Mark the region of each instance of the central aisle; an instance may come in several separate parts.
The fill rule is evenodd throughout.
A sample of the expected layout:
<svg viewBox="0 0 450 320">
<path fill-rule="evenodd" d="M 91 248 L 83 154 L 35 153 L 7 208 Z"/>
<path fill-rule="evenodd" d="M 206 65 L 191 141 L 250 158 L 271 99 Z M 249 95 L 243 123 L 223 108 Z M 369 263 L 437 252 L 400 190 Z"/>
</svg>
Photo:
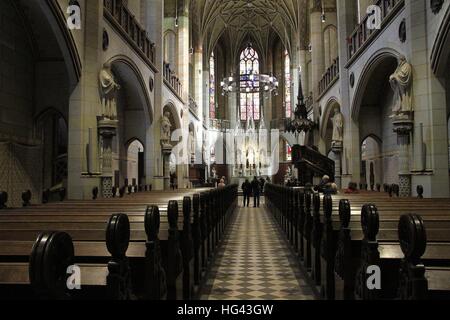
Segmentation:
<svg viewBox="0 0 450 320">
<path fill-rule="evenodd" d="M 225 235 L 223 244 L 219 250 L 214 264 L 211 270 L 201 298 L 203 300 L 250 300 L 254 299 L 263 300 L 298 300 L 315 299 L 314 295 L 302 276 L 300 271 L 286 242 L 274 221 L 263 204 L 258 208 L 239 208 Z M 240 198 L 240 204 L 242 204 L 242 198 Z"/>
</svg>

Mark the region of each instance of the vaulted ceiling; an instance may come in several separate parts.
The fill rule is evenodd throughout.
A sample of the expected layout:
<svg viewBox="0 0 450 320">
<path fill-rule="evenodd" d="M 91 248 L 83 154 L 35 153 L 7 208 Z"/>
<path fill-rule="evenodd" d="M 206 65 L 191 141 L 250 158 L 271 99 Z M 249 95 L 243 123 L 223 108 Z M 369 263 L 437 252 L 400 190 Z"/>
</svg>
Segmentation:
<svg viewBox="0 0 450 320">
<path fill-rule="evenodd" d="M 268 52 L 273 42 L 279 37 L 289 51 L 295 46 L 304 46 L 308 42 L 307 33 L 308 0 L 191 0 L 190 7 L 194 30 L 198 35 L 198 39 L 210 53 L 221 38 L 225 43 L 232 59 L 236 56 L 247 40 L 251 40 L 264 57 Z"/>
</svg>

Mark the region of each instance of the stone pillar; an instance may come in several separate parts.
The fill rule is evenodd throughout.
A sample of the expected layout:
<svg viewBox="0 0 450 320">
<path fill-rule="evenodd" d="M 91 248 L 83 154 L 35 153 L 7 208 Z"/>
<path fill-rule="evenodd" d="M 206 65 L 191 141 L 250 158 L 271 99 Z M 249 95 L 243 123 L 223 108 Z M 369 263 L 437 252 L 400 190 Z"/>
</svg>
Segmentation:
<svg viewBox="0 0 450 320">
<path fill-rule="evenodd" d="M 304 48 L 300 50 L 299 55 L 299 65 L 302 83 L 303 91 L 305 97 L 309 96 L 310 89 L 309 87 L 307 61 L 307 57 L 308 53 L 306 48 Z M 299 91 L 297 86 L 296 90 L 298 91 L 294 91 L 295 93 Z M 295 101 L 295 100 L 296 99 L 292 100 Z"/>
<path fill-rule="evenodd" d="M 195 48 L 194 59 L 194 67 L 195 95 L 194 97 L 197 103 L 198 107 L 198 115 L 199 119 L 203 119 L 203 104 L 202 106 L 203 97 L 203 49 L 201 45 L 199 45 Z"/>
<path fill-rule="evenodd" d="M 411 174 L 409 166 L 409 153 L 410 135 L 414 126 L 414 122 L 408 118 L 404 120 L 394 120 L 393 124 L 394 126 L 394 130 L 397 134 L 397 137 L 399 149 L 399 177 L 400 197 L 407 197 L 411 196 Z"/>
<path fill-rule="evenodd" d="M 310 25 L 311 31 L 312 60 L 312 82 L 313 88 L 311 88 L 313 95 L 314 99 L 317 99 L 319 95 L 318 86 L 323 74 L 324 70 L 324 59 L 323 36 L 321 14 L 321 10 L 320 6 L 312 9 Z"/>
<path fill-rule="evenodd" d="M 97 132 L 97 117 L 101 108 L 100 100 L 98 94 L 98 71 L 101 66 L 99 59 L 103 51 L 101 42 L 103 29 L 100 22 L 103 21 L 103 6 L 97 1 L 85 1 L 82 10 L 86 14 L 82 20 L 83 25 L 81 30 L 73 30 L 72 32 L 77 41 L 79 53 L 88 51 L 89 54 L 80 55 L 83 67 L 80 79 L 76 86 L 71 93 L 69 104 L 68 131 L 68 165 L 67 198 L 72 200 L 79 199 L 86 199 L 91 198 L 92 188 L 99 186 L 99 176 L 96 171 L 91 175 L 88 171 L 87 147 L 89 143 L 89 127 L 94 135 L 91 140 L 97 143 L 98 139 Z M 98 154 L 94 154 L 92 162 L 97 170 L 98 165 L 97 160 Z M 83 32 L 88 29 L 90 32 Z"/>
<path fill-rule="evenodd" d="M 183 9 L 183 12 L 178 12 L 178 32 L 177 30 L 178 38 L 178 45 L 177 50 L 178 54 L 177 67 L 179 79 L 183 87 L 183 91 L 181 96 L 187 106 L 188 101 L 189 91 L 189 32 L 189 24 L 188 9 L 187 7 Z"/>
<path fill-rule="evenodd" d="M 338 187 L 338 189 L 342 189 L 342 178 L 341 174 L 342 170 L 342 163 L 341 158 L 342 160 L 342 155 L 343 145 L 341 141 L 336 141 L 332 143 L 332 150 L 335 156 L 335 182 Z"/>
<path fill-rule="evenodd" d="M 432 67 L 430 61 L 430 43 L 435 25 L 439 19 L 428 11 L 430 1 L 405 1 L 405 8 L 407 39 L 406 43 L 409 47 L 408 60 L 413 65 L 414 79 L 412 86 L 412 97 L 414 112 L 415 127 L 412 142 L 414 146 L 414 159 L 418 160 L 422 156 L 420 144 L 425 144 L 425 172 L 415 172 L 412 178 L 413 189 L 418 185 L 424 186 L 424 197 L 449 198 L 449 176 L 448 171 L 449 167 L 447 127 L 446 92 L 445 80 L 437 77 L 435 73 L 431 71 Z M 420 137 L 419 124 L 423 123 L 423 136 Z"/>
<path fill-rule="evenodd" d="M 312 88 L 309 89 L 313 92 L 313 116 L 315 122 L 319 117 L 319 104 L 315 101 L 319 96 L 319 83 L 321 79 L 324 72 L 324 59 L 323 36 L 323 26 L 321 15 L 322 15 L 322 11 L 320 2 L 314 0 L 314 4 L 310 14 L 311 45 L 312 51 L 311 55 L 312 59 Z M 314 135 L 314 143 L 317 144 L 321 142 L 320 134 L 318 130 L 314 130 L 309 133 Z"/>
<path fill-rule="evenodd" d="M 350 75 L 347 68 L 345 67 L 348 62 L 348 56 L 347 37 L 354 29 L 357 10 L 355 1 L 340 1 L 337 7 L 337 28 L 339 60 L 340 74 L 339 84 L 340 93 L 341 111 L 344 117 L 344 136 L 342 158 L 345 160 L 341 162 L 343 174 L 342 177 L 342 185 L 347 186 L 349 182 L 359 182 L 360 177 L 361 155 L 359 128 L 357 121 L 353 119 L 351 114 L 350 85 Z"/>
<path fill-rule="evenodd" d="M 154 190 L 163 190 L 163 179 L 162 175 L 163 169 L 163 162 L 161 158 L 160 139 L 160 128 L 158 119 L 162 117 L 163 103 L 163 97 L 162 93 L 163 83 L 163 28 L 164 6 L 164 0 L 146 0 L 145 2 L 146 22 L 146 29 L 149 33 L 151 39 L 155 44 L 155 66 L 160 71 L 154 74 L 154 112 L 152 125 L 147 129 L 145 150 L 146 166 L 146 184 L 152 184 Z"/>
<path fill-rule="evenodd" d="M 102 140 L 102 160 L 101 191 L 103 198 L 111 198 L 112 196 L 113 173 L 112 166 L 112 138 L 116 135 L 118 124 L 118 120 L 113 120 L 102 118 L 98 119 L 98 130 Z"/>
<path fill-rule="evenodd" d="M 164 190 L 170 190 L 170 157 L 172 152 L 172 148 L 170 145 L 162 144 L 163 164 L 163 168 L 164 186 Z"/>
</svg>

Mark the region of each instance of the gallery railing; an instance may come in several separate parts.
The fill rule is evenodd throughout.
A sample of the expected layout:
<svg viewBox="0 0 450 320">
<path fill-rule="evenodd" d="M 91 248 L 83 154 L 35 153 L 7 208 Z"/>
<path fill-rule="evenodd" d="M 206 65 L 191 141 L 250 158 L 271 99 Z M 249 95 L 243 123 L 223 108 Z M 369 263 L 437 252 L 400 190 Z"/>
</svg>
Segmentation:
<svg viewBox="0 0 450 320">
<path fill-rule="evenodd" d="M 368 28 L 367 22 L 370 17 L 366 15 L 348 38 L 348 51 L 349 59 L 351 62 L 374 37 L 376 33 L 378 34 L 404 5 L 405 1 L 403 0 L 378 0 L 373 3 L 381 9 L 381 29 L 373 28 Z"/>
<path fill-rule="evenodd" d="M 103 0 L 104 8 L 104 15 L 117 31 L 122 35 L 135 51 L 153 66 L 155 61 L 155 44 L 151 41 L 145 28 L 137 21 L 135 17 L 123 3 L 121 0 Z"/>
</svg>

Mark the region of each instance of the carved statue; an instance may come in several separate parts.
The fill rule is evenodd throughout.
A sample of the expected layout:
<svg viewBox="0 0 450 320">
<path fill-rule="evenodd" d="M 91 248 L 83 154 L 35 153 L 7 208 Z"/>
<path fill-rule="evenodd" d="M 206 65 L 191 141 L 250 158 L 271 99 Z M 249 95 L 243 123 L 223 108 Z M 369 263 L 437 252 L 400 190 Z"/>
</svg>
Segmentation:
<svg viewBox="0 0 450 320">
<path fill-rule="evenodd" d="M 334 117 L 332 118 L 333 124 L 333 128 L 332 141 L 335 142 L 342 142 L 343 140 L 343 134 L 344 118 L 342 114 L 338 108 L 335 109 Z"/>
<path fill-rule="evenodd" d="M 392 88 L 394 92 L 394 97 L 395 101 L 393 107 L 393 116 L 402 115 L 400 114 L 412 112 L 411 95 L 411 86 L 413 74 L 412 73 L 412 66 L 407 62 L 406 57 L 402 55 L 398 59 L 398 66 L 395 72 L 390 77 L 389 81 Z"/>
<path fill-rule="evenodd" d="M 189 138 L 188 143 L 189 141 L 189 146 L 190 150 L 189 150 L 191 155 L 194 154 L 195 154 L 195 148 L 196 150 L 195 144 L 194 133 L 195 132 L 191 131 L 189 133 Z"/>
<path fill-rule="evenodd" d="M 103 65 L 103 67 L 99 74 L 99 83 L 101 100 L 102 108 L 102 117 L 114 120 L 117 118 L 116 95 L 118 90 L 120 90 L 120 85 L 116 82 L 113 74 L 111 68 L 111 64 L 108 62 Z"/>
<path fill-rule="evenodd" d="M 170 112 L 165 112 L 161 119 L 161 141 L 163 145 L 170 145 L 171 135 L 171 129 L 172 125 L 170 121 Z"/>
</svg>

